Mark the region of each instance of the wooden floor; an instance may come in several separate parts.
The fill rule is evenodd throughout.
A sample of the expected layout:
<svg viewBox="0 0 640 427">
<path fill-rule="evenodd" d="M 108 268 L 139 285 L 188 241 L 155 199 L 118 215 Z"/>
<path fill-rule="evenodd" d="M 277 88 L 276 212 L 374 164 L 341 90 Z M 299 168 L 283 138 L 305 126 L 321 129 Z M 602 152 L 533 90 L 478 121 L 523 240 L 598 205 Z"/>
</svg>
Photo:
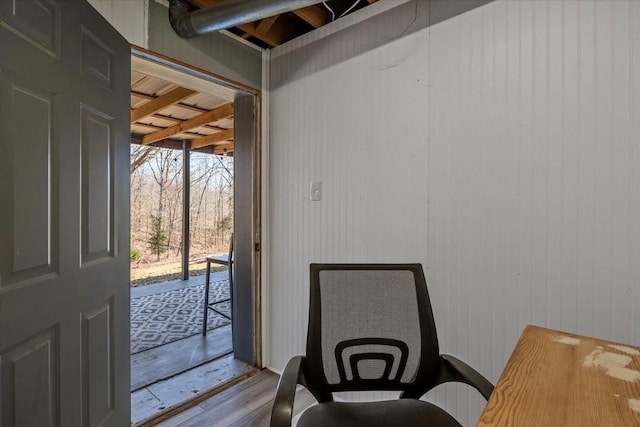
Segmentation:
<svg viewBox="0 0 640 427">
<path fill-rule="evenodd" d="M 250 378 L 213 396 L 186 410 L 156 424 L 149 423 L 148 426 L 155 425 L 159 427 L 191 427 L 208 426 L 231 427 L 242 427 L 246 426 L 265 427 L 269 425 L 270 414 L 277 387 L 279 376 L 267 370 L 264 370 Z M 294 422 L 297 415 L 316 401 L 310 393 L 300 386 L 295 399 L 294 416 Z"/>
</svg>

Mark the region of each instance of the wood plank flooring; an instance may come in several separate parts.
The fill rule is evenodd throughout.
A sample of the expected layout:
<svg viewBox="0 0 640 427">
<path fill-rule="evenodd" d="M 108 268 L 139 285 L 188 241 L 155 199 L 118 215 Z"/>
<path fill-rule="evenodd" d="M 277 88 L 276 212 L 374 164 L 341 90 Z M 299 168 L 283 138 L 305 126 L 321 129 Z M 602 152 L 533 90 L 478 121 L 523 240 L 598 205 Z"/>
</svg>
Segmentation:
<svg viewBox="0 0 640 427">
<path fill-rule="evenodd" d="M 207 426 L 230 427 L 243 427 L 247 426 L 264 427 L 269 426 L 270 414 L 277 387 L 279 376 L 267 370 L 264 370 L 250 378 L 215 395 L 184 411 L 156 424 L 151 423 L 147 426 L 156 425 L 160 427 L 194 427 Z M 294 419 L 305 409 L 313 404 L 315 400 L 311 394 L 300 386 L 296 396 L 294 411 Z"/>
</svg>

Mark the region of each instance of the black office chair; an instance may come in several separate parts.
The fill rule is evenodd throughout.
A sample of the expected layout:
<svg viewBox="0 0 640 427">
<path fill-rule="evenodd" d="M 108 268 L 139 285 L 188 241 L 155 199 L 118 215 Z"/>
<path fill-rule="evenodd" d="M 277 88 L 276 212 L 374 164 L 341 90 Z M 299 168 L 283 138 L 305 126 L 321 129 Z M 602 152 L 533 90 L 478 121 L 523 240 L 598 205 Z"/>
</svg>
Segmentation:
<svg viewBox="0 0 640 427">
<path fill-rule="evenodd" d="M 460 426 L 458 422 L 444 410 L 419 398 L 437 385 L 452 381 L 465 383 L 475 388 L 487 399 L 495 388 L 488 380 L 468 365 L 452 356 L 439 354 L 438 340 L 424 275 L 421 264 L 311 264 L 310 271 L 311 282 L 309 322 L 305 356 L 296 356 L 289 361 L 280 380 L 271 416 L 271 427 L 290 426 L 297 383 L 303 385 L 312 393 L 319 403 L 307 409 L 300 417 L 297 427 L 324 426 Z M 337 392 L 369 390 L 401 391 L 400 399 L 380 402 L 333 402 L 332 393 Z"/>
</svg>

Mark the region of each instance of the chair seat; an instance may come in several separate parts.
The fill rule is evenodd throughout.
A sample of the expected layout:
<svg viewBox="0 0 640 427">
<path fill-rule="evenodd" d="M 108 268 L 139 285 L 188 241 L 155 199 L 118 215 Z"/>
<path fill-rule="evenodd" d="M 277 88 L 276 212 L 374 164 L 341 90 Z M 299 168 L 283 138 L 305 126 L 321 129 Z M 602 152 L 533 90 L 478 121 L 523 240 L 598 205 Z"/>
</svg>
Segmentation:
<svg viewBox="0 0 640 427">
<path fill-rule="evenodd" d="M 298 427 L 378 427 L 401 426 L 405 427 L 418 426 L 422 427 L 429 426 L 445 426 L 458 427 L 462 426 L 455 419 L 442 409 L 427 402 L 411 399 L 399 399 L 390 401 L 350 403 L 342 402 L 334 402 L 319 404 L 311 407 L 303 413 L 297 424 Z"/>
</svg>

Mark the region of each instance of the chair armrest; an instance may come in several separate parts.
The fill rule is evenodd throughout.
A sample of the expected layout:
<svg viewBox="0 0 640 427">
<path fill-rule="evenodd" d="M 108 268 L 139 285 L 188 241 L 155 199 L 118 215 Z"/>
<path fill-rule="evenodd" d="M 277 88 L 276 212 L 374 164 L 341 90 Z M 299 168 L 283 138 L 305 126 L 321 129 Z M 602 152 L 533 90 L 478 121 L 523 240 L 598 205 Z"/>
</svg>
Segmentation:
<svg viewBox="0 0 640 427">
<path fill-rule="evenodd" d="M 446 369 L 446 371 L 442 373 L 440 383 L 452 381 L 463 382 L 473 387 L 481 393 L 484 398 L 488 400 L 493 391 L 494 387 L 487 379 L 469 365 L 451 355 L 442 354 L 441 358 Z"/>
<path fill-rule="evenodd" d="M 273 407 L 272 409 L 270 427 L 290 427 L 292 418 L 296 389 L 298 384 L 307 386 L 304 376 L 304 366 L 305 356 L 295 356 L 287 364 L 283 372 L 279 381 Z"/>
</svg>

